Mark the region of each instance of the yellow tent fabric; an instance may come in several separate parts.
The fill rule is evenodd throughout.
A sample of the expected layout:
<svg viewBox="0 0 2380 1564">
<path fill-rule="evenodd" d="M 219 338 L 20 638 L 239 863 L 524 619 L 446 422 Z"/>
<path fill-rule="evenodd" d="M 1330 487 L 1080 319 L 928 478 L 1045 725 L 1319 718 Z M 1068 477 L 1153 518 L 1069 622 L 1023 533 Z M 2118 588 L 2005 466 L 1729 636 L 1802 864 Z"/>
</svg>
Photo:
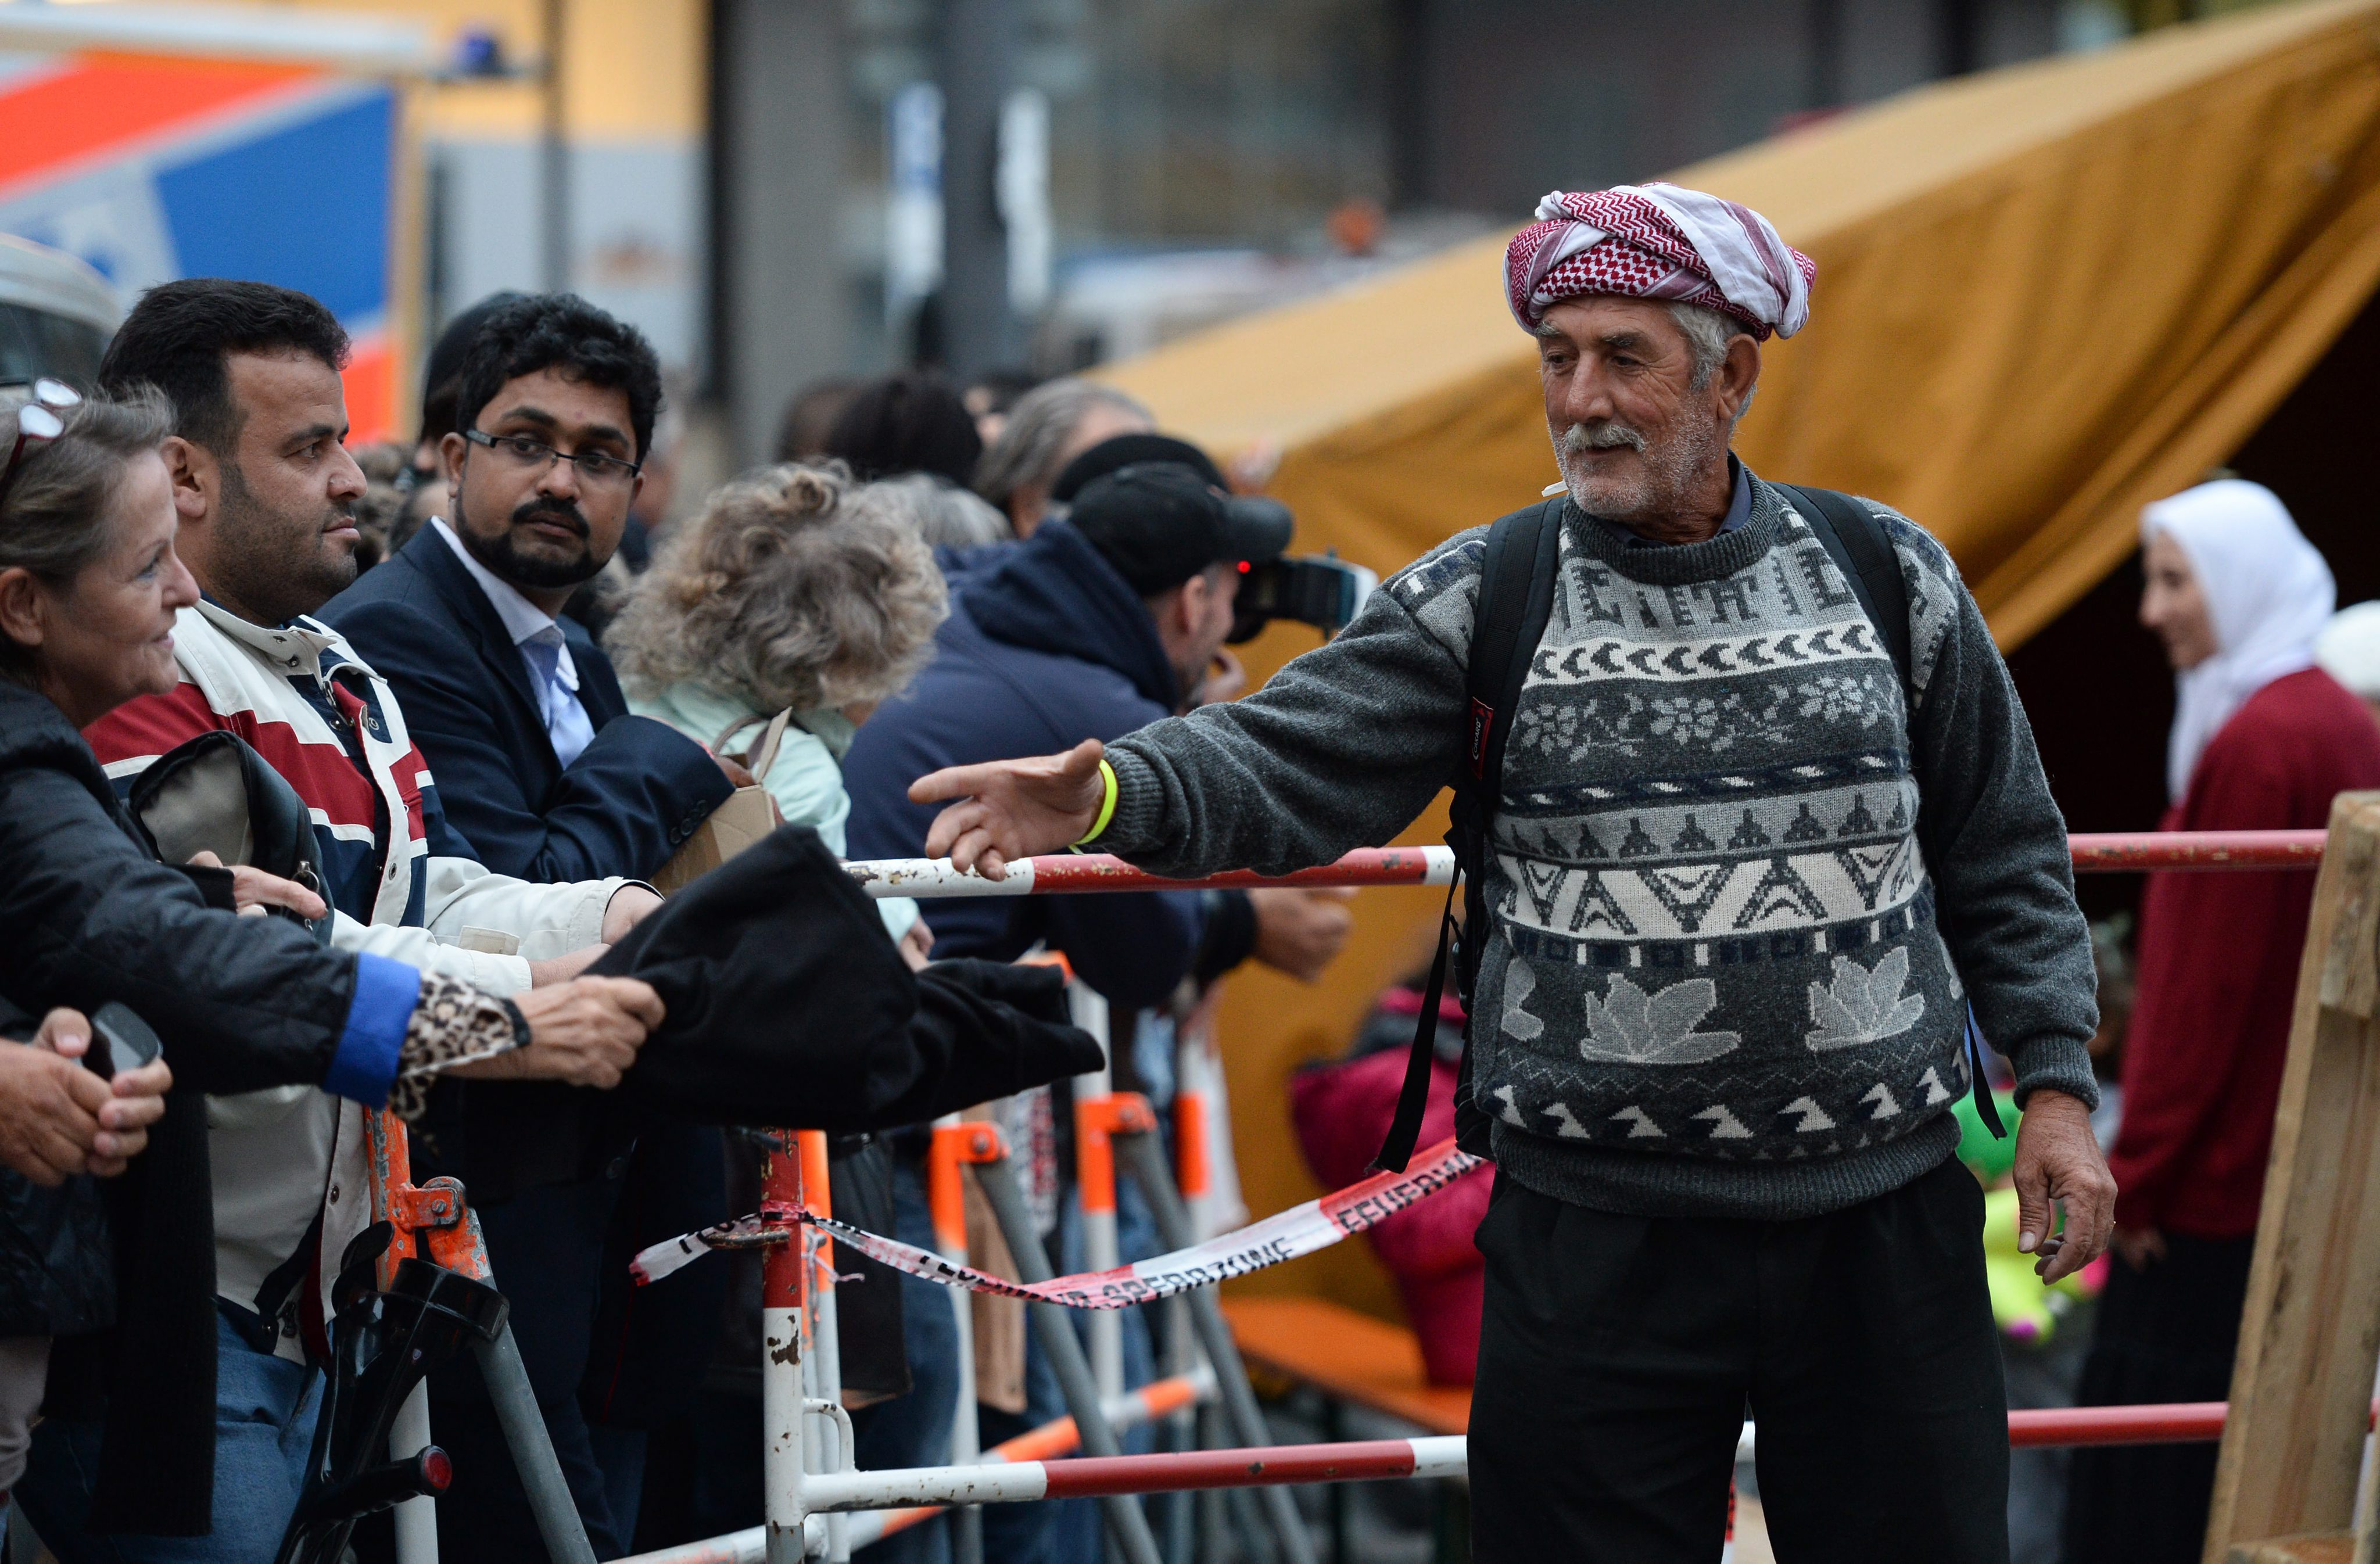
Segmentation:
<svg viewBox="0 0 2380 1564">
<path fill-rule="evenodd" d="M 2004 647 L 2020 643 L 2096 583 L 2134 548 L 2140 506 L 2195 481 L 2258 427 L 2380 283 L 2380 0 L 2313 0 L 2163 30 L 2103 52 L 2041 61 L 1917 91 L 1669 176 L 1757 208 L 1818 264 L 1810 327 L 1790 342 L 1773 342 L 1737 448 L 1764 475 L 1864 492 L 1901 507 L 1951 547 Z M 1282 455 L 1271 490 L 1298 512 L 1300 548 L 1331 547 L 1386 574 L 1453 532 L 1524 503 L 1555 477 L 1529 342 L 1502 302 L 1500 235 L 1336 294 L 1234 322 L 1111 368 L 1105 376 L 1148 400 L 1168 426 L 1223 452 L 1276 444 Z M 1371 994 L 1418 956 L 1422 903 L 1368 892 L 1357 943 L 1323 988 L 1301 991 L 1268 976 L 1236 979 L 1225 1010 L 1244 1170 L 1253 1208 L 1270 1210 L 1310 1194 L 1280 1103 L 1290 1066 L 1340 1049 Z M 1380 1292 L 1352 1253 L 1281 1281 Z M 1302 644 L 1280 630 L 1258 644 L 1260 672 Z"/>
</svg>

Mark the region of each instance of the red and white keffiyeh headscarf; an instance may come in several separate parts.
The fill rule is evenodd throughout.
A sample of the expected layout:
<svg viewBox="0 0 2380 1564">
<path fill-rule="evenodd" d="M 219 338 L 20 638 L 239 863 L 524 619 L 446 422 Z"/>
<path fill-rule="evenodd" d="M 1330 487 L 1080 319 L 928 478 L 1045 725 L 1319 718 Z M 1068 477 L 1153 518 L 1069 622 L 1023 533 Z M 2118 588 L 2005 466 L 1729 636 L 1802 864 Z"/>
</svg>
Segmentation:
<svg viewBox="0 0 2380 1564">
<path fill-rule="evenodd" d="M 1613 295 L 1704 305 L 1740 320 L 1756 339 L 1792 335 L 1806 323 L 1815 262 L 1784 243 L 1768 221 L 1744 206 L 1699 191 L 1660 182 L 1588 192 L 1550 192 L 1538 204 L 1536 222 L 1514 236 L 1506 249 L 1506 278 L 1510 308 L 1524 328 L 1535 331 L 1549 305 L 1590 295 Z"/>
</svg>

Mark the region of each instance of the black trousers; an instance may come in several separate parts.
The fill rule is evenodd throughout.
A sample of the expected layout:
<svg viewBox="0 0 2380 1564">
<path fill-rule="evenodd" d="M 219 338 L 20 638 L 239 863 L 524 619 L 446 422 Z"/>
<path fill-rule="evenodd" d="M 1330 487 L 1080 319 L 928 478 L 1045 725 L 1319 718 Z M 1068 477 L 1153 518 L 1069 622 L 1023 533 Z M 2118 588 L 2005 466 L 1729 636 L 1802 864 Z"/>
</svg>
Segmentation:
<svg viewBox="0 0 2380 1564">
<path fill-rule="evenodd" d="M 1488 1259 L 1483 1331 L 1469 1435 L 1475 1561 L 1707 1564 L 1720 1555 L 1735 1445 L 1747 1410 L 1757 1420 L 1756 1469 L 1771 1537 L 1780 1564 L 2008 1564 L 2005 1392 L 1983 1265 L 1981 1189 L 1954 1160 L 1892 1194 L 1825 1217 L 1782 1222 L 1625 1217 L 1564 1204 L 1500 1176 L 1476 1242 Z"/>
<path fill-rule="evenodd" d="M 2253 1238 L 2206 1240 L 2168 1233 L 2167 1257 L 2135 1272 L 2119 1256 L 2111 1264 L 2077 1399 L 2081 1405 L 2112 1405 L 2227 1400 L 2253 1252 Z M 2195 1564 L 2202 1555 L 2219 1447 L 2214 1442 L 2077 1449 L 2071 1468 L 2064 1550 L 2066 1564 Z"/>
</svg>

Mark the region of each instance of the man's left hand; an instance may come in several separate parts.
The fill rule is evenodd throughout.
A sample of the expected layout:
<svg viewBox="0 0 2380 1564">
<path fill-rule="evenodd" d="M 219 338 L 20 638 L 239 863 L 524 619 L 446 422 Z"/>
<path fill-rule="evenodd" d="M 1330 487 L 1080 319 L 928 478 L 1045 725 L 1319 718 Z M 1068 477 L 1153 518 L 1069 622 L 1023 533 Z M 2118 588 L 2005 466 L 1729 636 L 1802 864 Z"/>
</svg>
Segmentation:
<svg viewBox="0 0 2380 1564">
<path fill-rule="evenodd" d="M 604 945 L 615 944 L 649 915 L 662 905 L 662 898 L 649 887 L 633 884 L 621 887 L 608 902 L 601 924 L 600 940 Z"/>
<path fill-rule="evenodd" d="M 2038 1255 L 2036 1272 L 2047 1285 L 2076 1272 L 2107 1249 L 2113 1222 L 2116 1185 L 2092 1128 L 2088 1109 L 2075 1097 L 2046 1086 L 2030 1094 L 2018 1130 L 2012 1179 L 2020 1198 L 2019 1250 Z M 2055 1232 L 2057 1207 L 2062 1206 L 2065 1218 L 2063 1233 Z"/>
</svg>

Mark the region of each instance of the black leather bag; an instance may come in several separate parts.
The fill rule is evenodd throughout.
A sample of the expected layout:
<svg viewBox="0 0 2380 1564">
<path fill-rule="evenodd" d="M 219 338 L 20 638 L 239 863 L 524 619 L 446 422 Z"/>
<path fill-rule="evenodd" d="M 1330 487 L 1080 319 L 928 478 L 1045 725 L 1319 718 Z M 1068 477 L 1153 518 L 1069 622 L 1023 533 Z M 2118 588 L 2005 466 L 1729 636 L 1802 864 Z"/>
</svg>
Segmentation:
<svg viewBox="0 0 2380 1564">
<path fill-rule="evenodd" d="M 331 902 L 310 813 L 291 786 L 252 747 L 232 732 L 216 730 L 194 737 L 158 758 L 136 779 L 128 800 L 128 809 L 161 862 L 180 867 L 200 852 L 212 852 L 225 867 L 244 865 L 300 884 Z M 320 944 L 328 944 L 333 924 L 329 915 L 309 921 L 284 908 L 268 910 L 307 927 Z"/>
</svg>

